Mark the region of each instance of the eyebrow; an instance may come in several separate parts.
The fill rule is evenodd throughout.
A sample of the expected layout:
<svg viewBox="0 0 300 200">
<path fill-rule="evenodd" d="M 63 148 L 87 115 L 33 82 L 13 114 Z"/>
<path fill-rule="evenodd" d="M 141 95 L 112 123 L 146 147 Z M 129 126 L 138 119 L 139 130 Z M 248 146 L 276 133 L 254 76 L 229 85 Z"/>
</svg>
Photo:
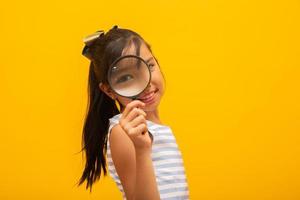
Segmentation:
<svg viewBox="0 0 300 200">
<path fill-rule="evenodd" d="M 146 60 L 147 63 L 155 58 L 153 57 L 150 58 Z"/>
</svg>

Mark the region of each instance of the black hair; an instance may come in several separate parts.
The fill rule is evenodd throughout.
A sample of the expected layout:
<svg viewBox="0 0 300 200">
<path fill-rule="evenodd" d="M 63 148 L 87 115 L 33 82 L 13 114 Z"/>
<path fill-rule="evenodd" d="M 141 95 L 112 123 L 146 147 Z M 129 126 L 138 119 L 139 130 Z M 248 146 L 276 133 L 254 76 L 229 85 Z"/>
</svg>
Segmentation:
<svg viewBox="0 0 300 200">
<path fill-rule="evenodd" d="M 137 33 L 131 30 L 119 28 L 116 25 L 105 34 L 100 35 L 90 47 L 89 51 L 91 60 L 89 68 L 88 87 L 88 105 L 82 132 L 82 147 L 81 151 L 84 150 L 86 159 L 85 166 L 81 178 L 79 179 L 78 186 L 87 180 L 86 189 L 90 188 L 90 193 L 92 190 L 92 185 L 100 179 L 102 169 L 105 177 L 107 175 L 106 160 L 107 142 L 107 138 L 109 123 L 109 119 L 115 115 L 120 113 L 115 101 L 105 94 L 99 87 L 99 83 L 108 84 L 107 75 L 108 69 L 112 62 L 122 55 L 123 51 L 132 45 L 134 45 L 136 50 L 136 54 L 139 55 L 140 47 L 143 43 L 147 46 L 150 52 L 152 53 L 150 45 Z"/>
</svg>

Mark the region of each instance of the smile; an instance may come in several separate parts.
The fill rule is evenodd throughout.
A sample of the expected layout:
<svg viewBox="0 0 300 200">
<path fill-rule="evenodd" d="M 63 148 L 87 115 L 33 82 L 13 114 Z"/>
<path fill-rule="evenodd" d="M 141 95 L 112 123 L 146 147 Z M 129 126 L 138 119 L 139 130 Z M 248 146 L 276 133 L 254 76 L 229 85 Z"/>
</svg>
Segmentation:
<svg viewBox="0 0 300 200">
<path fill-rule="evenodd" d="M 147 104 L 152 103 L 154 101 L 156 92 L 158 91 L 158 89 L 149 93 L 145 96 L 142 98 L 140 98 L 141 101 Z"/>
</svg>

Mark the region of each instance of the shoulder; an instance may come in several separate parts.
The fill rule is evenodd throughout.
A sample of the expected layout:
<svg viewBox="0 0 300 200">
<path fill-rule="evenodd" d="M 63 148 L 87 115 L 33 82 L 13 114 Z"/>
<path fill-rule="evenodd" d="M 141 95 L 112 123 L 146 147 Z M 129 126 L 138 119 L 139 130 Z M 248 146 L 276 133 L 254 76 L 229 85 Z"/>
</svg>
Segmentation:
<svg viewBox="0 0 300 200">
<path fill-rule="evenodd" d="M 119 155 L 121 155 L 135 153 L 133 144 L 129 137 L 124 131 L 119 124 L 119 121 L 121 114 L 119 114 L 110 119 L 109 134 L 109 142 L 113 160 L 114 160 L 114 163 L 118 162 Z"/>
<path fill-rule="evenodd" d="M 122 113 L 118 114 L 114 116 L 109 119 L 109 127 L 108 132 L 109 134 L 113 126 L 117 125 L 119 122 L 120 118 L 122 114 L 120 114 Z"/>
<path fill-rule="evenodd" d="M 109 140 L 112 157 L 114 160 L 114 161 L 119 158 L 119 155 L 130 155 L 133 153 L 135 153 L 133 144 L 129 137 L 123 130 L 119 124 L 117 124 L 111 128 L 111 130 Z"/>
</svg>

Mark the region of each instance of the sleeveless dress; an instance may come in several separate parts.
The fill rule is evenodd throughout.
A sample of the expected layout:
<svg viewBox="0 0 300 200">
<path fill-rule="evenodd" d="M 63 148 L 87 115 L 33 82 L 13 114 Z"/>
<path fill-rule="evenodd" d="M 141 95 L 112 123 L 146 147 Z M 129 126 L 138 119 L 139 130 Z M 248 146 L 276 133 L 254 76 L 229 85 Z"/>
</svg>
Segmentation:
<svg viewBox="0 0 300 200">
<path fill-rule="evenodd" d="M 172 132 L 172 129 L 168 126 L 157 124 L 151 121 L 147 120 L 147 126 L 149 131 L 153 135 L 153 139 L 152 150 L 151 156 L 159 192 L 161 200 L 189 200 L 189 191 L 183 162 L 181 153 L 176 143 L 176 140 Z M 125 192 L 124 191 L 120 180 L 115 168 L 111 155 L 109 140 L 111 129 L 114 125 L 118 124 L 122 113 L 120 113 L 109 119 L 109 124 L 107 146 L 107 154 L 106 154 L 108 165 L 108 170 L 109 174 L 115 182 L 123 197 L 123 200 L 126 200 Z"/>
</svg>

